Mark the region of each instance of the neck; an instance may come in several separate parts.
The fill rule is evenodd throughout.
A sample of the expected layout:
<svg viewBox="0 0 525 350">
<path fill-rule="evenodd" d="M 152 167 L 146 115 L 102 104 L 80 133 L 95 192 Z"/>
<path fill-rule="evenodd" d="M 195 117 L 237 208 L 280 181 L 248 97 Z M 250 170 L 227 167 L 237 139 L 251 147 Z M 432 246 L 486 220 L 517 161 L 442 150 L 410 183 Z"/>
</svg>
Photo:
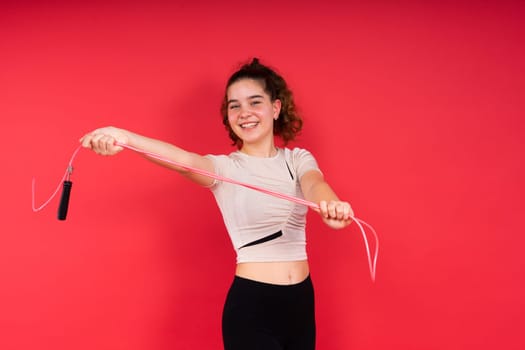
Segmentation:
<svg viewBox="0 0 525 350">
<path fill-rule="evenodd" d="M 274 144 L 273 140 L 267 145 L 255 145 L 245 144 L 241 147 L 240 152 L 253 156 L 260 157 L 272 157 L 276 155 L 277 153 L 277 149 Z"/>
</svg>

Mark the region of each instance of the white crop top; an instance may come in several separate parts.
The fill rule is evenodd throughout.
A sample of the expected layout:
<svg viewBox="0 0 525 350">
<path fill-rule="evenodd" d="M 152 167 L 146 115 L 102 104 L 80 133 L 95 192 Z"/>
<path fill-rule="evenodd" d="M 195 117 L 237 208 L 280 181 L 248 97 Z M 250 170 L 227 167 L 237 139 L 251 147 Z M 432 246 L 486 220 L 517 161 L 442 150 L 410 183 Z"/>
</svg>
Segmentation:
<svg viewBox="0 0 525 350">
<path fill-rule="evenodd" d="M 210 188 L 217 202 L 234 248 L 237 254 L 237 262 L 263 262 L 303 260 L 307 259 L 305 231 L 307 207 L 241 186 L 216 180 Z M 292 150 L 279 148 L 277 154 L 273 157 L 267 158 L 251 156 L 241 152 L 237 151 L 227 155 L 206 155 L 214 162 L 215 172 L 219 175 L 293 196 L 303 198 L 299 180 L 305 173 L 311 170 L 319 170 L 316 160 L 307 150 L 296 148 Z M 275 233 L 282 231 L 282 236 L 264 243 L 243 247 L 247 244 Z"/>
</svg>

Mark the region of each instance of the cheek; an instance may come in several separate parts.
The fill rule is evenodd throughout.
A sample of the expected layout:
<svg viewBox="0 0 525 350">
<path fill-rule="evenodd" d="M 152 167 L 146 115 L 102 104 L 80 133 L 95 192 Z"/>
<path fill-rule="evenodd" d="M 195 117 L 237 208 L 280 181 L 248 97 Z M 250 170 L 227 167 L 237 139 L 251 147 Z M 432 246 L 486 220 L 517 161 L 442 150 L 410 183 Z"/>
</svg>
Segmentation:
<svg viewBox="0 0 525 350">
<path fill-rule="evenodd" d="M 232 125 L 232 128 L 235 124 L 236 119 L 237 121 L 237 114 L 235 113 L 229 112 L 228 115 L 228 121 L 231 127 Z"/>
</svg>

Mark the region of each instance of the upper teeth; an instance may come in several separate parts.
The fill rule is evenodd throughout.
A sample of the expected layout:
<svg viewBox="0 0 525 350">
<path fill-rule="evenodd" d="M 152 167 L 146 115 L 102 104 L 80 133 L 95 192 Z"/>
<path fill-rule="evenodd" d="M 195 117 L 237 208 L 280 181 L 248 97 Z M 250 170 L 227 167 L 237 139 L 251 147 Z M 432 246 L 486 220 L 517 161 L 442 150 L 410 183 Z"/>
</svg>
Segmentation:
<svg viewBox="0 0 525 350">
<path fill-rule="evenodd" d="M 244 128 L 248 128 L 255 127 L 257 124 L 257 122 L 250 122 L 252 123 L 247 123 L 241 124 L 241 127 Z"/>
</svg>

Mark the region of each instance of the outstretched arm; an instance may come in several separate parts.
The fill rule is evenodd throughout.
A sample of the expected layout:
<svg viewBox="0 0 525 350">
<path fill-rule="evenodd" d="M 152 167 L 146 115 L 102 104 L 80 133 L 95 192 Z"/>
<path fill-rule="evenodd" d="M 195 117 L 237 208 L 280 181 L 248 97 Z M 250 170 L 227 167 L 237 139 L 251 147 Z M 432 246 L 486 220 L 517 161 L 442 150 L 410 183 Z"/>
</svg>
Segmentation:
<svg viewBox="0 0 525 350">
<path fill-rule="evenodd" d="M 340 200 L 332 189 L 324 179 L 323 174 L 316 170 L 310 170 L 301 177 L 300 182 L 305 199 L 319 204 L 319 213 L 327 225 L 332 228 L 337 229 L 343 228 L 347 226 L 352 222 L 352 218 L 354 214 L 352 209 L 349 203 Z"/>
<path fill-rule="evenodd" d="M 83 136 L 80 140 L 82 146 L 91 149 L 98 154 L 107 156 L 114 155 L 120 152 L 123 148 L 115 144 L 120 143 L 152 153 L 156 154 L 166 159 L 211 172 L 215 171 L 211 160 L 195 153 L 190 152 L 168 143 L 140 135 L 126 130 L 113 127 L 104 127 L 93 131 Z M 187 169 L 181 168 L 169 163 L 150 157 L 146 155 L 145 157 L 154 162 L 165 167 L 175 170 L 189 179 L 203 186 L 208 186 L 213 183 L 213 179 L 205 176 L 189 172 Z"/>
</svg>

